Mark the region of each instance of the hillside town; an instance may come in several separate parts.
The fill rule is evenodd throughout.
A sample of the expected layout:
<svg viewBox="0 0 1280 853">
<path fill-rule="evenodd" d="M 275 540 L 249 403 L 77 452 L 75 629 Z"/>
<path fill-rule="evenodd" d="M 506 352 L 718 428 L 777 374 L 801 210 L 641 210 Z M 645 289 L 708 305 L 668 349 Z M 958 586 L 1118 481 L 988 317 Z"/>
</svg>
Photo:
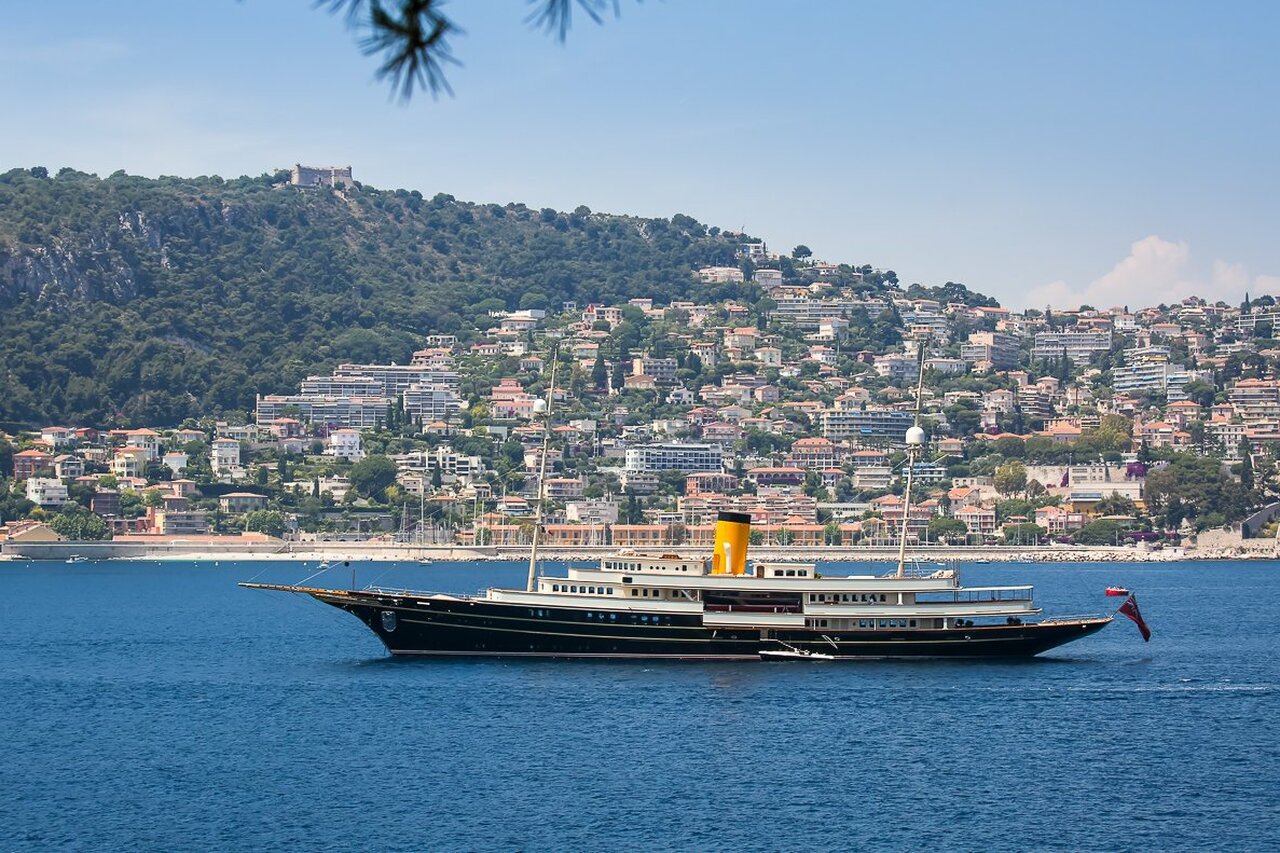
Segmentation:
<svg viewBox="0 0 1280 853">
<path fill-rule="evenodd" d="M 302 381 L 294 393 L 260 395 L 254 412 L 224 413 L 175 425 L 52 425 L 0 436 L 0 542 L 114 539 L 121 542 L 210 541 L 219 536 L 300 542 L 377 540 L 417 545 L 527 547 L 543 496 L 541 541 L 550 546 L 636 548 L 709 546 L 718 511 L 749 513 L 754 541 L 779 546 L 875 546 L 896 543 L 904 527 L 910 544 L 1027 545 L 1053 542 L 1161 548 L 1224 527 L 1251 537 L 1271 535 L 1280 406 L 1276 333 L 1280 310 L 1270 295 L 1235 306 L 1192 297 L 1172 305 L 1054 308 L 1013 312 L 958 285 L 903 288 L 892 273 L 813 261 L 802 246 L 785 258 L 746 242 L 738 265 L 692 270 L 688 290 L 716 287 L 739 296 L 699 302 L 533 305 L 489 313 L 470 329 L 424 336 L 407 364 L 344 363 Z M 927 451 L 911 471 L 917 490 L 904 514 L 905 432 L 916 419 L 916 383 L 922 380 Z"/>
</svg>

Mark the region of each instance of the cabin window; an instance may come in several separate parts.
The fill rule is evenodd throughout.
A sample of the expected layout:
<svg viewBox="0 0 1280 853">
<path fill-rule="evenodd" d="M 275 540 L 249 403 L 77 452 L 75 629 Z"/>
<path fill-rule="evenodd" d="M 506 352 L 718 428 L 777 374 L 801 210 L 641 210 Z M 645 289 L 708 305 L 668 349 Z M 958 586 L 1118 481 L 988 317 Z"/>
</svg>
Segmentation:
<svg viewBox="0 0 1280 853">
<path fill-rule="evenodd" d="M 553 584 L 552 587 L 553 592 L 559 592 L 559 584 Z"/>
<path fill-rule="evenodd" d="M 908 627 L 913 628 L 917 627 L 917 621 L 913 619 L 914 620 L 909 620 L 908 625 Z"/>
<path fill-rule="evenodd" d="M 882 594 L 879 595 L 879 601 L 882 603 L 886 602 L 886 595 L 882 593 Z"/>
<path fill-rule="evenodd" d="M 861 618 L 858 622 L 858 627 L 866 629 L 867 625 L 867 620 Z"/>
<path fill-rule="evenodd" d="M 635 588 L 631 588 L 631 594 L 633 597 L 639 595 L 639 590 Z"/>
<path fill-rule="evenodd" d="M 796 571 L 793 569 L 788 569 L 790 570 L 786 570 L 786 576 L 791 577 L 797 576 L 796 575 Z"/>
</svg>

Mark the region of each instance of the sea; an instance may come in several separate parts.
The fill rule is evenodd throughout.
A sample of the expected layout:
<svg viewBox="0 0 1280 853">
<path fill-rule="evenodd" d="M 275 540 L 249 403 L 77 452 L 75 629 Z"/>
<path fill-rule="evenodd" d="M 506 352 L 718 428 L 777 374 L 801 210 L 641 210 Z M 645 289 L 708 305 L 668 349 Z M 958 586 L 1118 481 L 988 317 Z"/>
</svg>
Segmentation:
<svg viewBox="0 0 1280 853">
<path fill-rule="evenodd" d="M 317 573 L 315 564 L 151 561 L 0 564 L 0 850 L 646 850 L 1280 850 L 1280 614 L 1275 563 L 997 564 L 960 567 L 966 585 L 1032 583 L 1047 614 L 1105 613 L 1123 600 L 1102 595 L 1112 583 L 1132 587 L 1154 635 L 1148 644 L 1123 616 L 1102 632 L 1034 659 L 1018 661 L 695 662 L 393 659 L 357 619 L 302 596 L 238 588 L 236 581 L 295 582 Z M 311 576 L 309 584 L 404 587 L 459 593 L 523 584 L 525 567 L 512 563 L 356 564 Z M 884 571 L 886 565 L 824 564 L 825 575 Z"/>
</svg>

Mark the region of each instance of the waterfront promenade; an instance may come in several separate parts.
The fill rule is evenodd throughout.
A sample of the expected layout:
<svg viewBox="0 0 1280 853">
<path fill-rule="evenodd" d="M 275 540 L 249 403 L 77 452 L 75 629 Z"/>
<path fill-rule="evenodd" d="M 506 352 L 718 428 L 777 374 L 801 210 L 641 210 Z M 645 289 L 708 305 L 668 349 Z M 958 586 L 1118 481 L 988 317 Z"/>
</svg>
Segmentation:
<svg viewBox="0 0 1280 853">
<path fill-rule="evenodd" d="M 0 550 L 0 559 L 66 560 L 75 554 L 92 560 L 125 559 L 223 561 L 241 560 L 403 562 L 426 559 L 452 562 L 528 560 L 528 551 L 524 547 L 417 545 L 372 540 L 360 542 L 328 542 L 246 541 L 227 536 L 225 542 L 171 540 L 153 543 L 100 541 L 88 542 L 6 543 Z M 1161 549 L 1097 546 L 920 546 L 909 549 L 908 558 L 917 563 L 1030 562 L 1164 562 L 1184 560 L 1275 558 L 1276 542 L 1227 536 L 1205 539 L 1193 546 Z M 762 560 L 792 560 L 838 562 L 891 562 L 897 559 L 897 548 L 886 546 L 759 546 L 751 548 L 752 557 Z M 620 550 L 611 546 L 564 546 L 541 549 L 542 558 L 551 561 L 593 561 Z M 693 557 L 707 554 L 702 546 L 665 546 L 647 550 Z"/>
</svg>

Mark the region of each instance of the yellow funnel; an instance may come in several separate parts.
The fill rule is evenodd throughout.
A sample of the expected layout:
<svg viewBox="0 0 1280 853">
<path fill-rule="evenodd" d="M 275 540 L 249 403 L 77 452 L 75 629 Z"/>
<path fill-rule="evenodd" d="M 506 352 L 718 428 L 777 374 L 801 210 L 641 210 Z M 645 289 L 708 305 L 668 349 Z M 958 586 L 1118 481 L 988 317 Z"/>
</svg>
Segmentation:
<svg viewBox="0 0 1280 853">
<path fill-rule="evenodd" d="M 712 574 L 745 574 L 751 517 L 744 513 L 722 511 L 718 513 L 715 531 L 715 547 L 712 557 Z"/>
</svg>

